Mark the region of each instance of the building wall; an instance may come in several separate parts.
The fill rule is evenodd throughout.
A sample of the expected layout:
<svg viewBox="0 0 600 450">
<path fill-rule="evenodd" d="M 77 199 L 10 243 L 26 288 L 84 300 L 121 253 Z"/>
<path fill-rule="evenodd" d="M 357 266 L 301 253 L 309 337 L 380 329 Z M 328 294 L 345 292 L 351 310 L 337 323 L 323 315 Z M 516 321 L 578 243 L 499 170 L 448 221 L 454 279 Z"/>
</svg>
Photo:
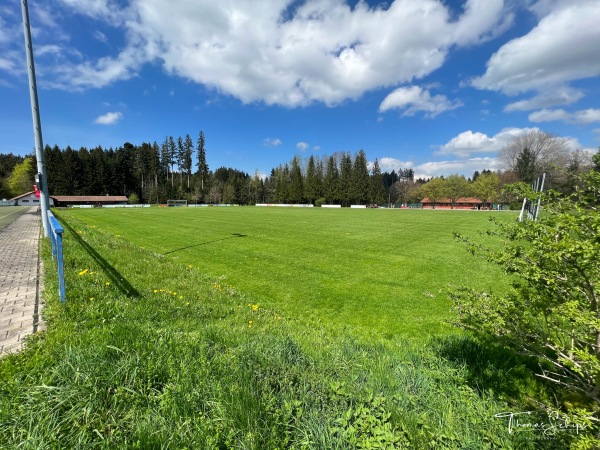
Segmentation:
<svg viewBox="0 0 600 450">
<path fill-rule="evenodd" d="M 36 198 L 35 194 L 31 192 L 31 194 L 21 197 L 20 196 L 17 200 L 17 206 L 40 206 L 40 199 Z M 53 202 L 52 198 L 49 198 L 49 205 L 53 207 Z"/>
</svg>

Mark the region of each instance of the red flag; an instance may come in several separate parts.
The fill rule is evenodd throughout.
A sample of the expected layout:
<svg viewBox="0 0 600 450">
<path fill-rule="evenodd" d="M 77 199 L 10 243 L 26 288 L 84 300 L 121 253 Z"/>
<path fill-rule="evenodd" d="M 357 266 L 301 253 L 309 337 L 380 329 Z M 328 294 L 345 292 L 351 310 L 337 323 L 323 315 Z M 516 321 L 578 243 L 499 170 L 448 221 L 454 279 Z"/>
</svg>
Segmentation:
<svg viewBox="0 0 600 450">
<path fill-rule="evenodd" d="M 33 185 L 36 198 L 40 198 L 40 192 L 37 187 L 36 185 Z"/>
</svg>

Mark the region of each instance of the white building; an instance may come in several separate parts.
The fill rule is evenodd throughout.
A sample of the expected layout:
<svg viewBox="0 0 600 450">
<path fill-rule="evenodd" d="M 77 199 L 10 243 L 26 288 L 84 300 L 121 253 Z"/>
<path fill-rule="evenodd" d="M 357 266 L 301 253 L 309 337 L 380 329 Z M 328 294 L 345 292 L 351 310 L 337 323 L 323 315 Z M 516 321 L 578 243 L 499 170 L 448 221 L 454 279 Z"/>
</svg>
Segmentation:
<svg viewBox="0 0 600 450">
<path fill-rule="evenodd" d="M 10 200 L 16 202 L 16 206 L 40 206 L 40 199 L 37 198 L 34 191 L 29 192 L 13 198 Z M 49 206 L 54 206 L 54 200 L 49 196 Z"/>
</svg>

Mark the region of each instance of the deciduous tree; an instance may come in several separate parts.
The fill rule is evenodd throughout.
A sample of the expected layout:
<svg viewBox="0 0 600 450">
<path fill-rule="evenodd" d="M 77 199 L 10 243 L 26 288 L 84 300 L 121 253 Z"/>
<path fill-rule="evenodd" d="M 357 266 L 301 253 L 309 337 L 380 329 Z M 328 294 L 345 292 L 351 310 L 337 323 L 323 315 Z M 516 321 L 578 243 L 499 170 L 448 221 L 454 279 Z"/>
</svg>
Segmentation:
<svg viewBox="0 0 600 450">
<path fill-rule="evenodd" d="M 441 178 L 433 178 L 423 185 L 421 189 L 421 193 L 424 197 L 427 197 L 432 204 L 432 206 L 434 209 L 436 204 L 442 199 L 447 196 L 445 180 Z"/>
<path fill-rule="evenodd" d="M 497 174 L 493 173 L 487 173 L 479 176 L 476 181 L 472 183 L 472 191 L 476 198 L 482 201 L 482 208 L 485 208 L 488 203 L 491 203 L 497 200 L 499 192 L 499 178 Z"/>
<path fill-rule="evenodd" d="M 466 243 L 468 250 L 475 255 L 500 266 L 505 272 L 513 277 L 512 288 L 507 292 L 481 292 L 465 287 L 452 290 L 451 295 L 459 315 L 459 325 L 509 346 L 518 352 L 537 358 L 540 362 L 538 376 L 582 393 L 600 403 L 600 246 L 597 239 L 600 234 L 600 172 L 589 171 L 582 179 L 582 187 L 569 196 L 547 197 L 544 203 L 545 214 L 536 222 L 496 223 L 497 228 L 487 233 L 501 239 L 505 245 L 494 249 L 475 243 L 469 238 L 457 234 L 458 239 Z"/>
<path fill-rule="evenodd" d="M 22 162 L 15 165 L 8 180 L 8 185 L 10 192 L 14 195 L 20 195 L 33 190 L 34 178 L 34 171 L 33 158 L 27 157 Z"/>
<path fill-rule="evenodd" d="M 446 195 L 451 203 L 451 209 L 453 209 L 456 202 L 459 198 L 468 196 L 470 192 L 470 184 L 463 175 L 453 174 L 445 179 Z"/>
<path fill-rule="evenodd" d="M 560 167 L 565 167 L 570 151 L 569 141 L 565 138 L 557 136 L 538 130 L 533 130 L 524 134 L 516 136 L 501 149 L 499 153 L 499 158 L 505 169 L 511 170 L 517 172 L 517 165 L 519 161 L 519 157 L 523 158 L 523 153 L 527 148 L 527 164 L 533 162 L 532 178 L 528 166 L 524 173 L 533 180 L 540 176 L 544 171 L 547 175 L 548 185 L 550 187 L 554 178 L 554 175 Z M 522 178 L 521 181 L 527 181 Z"/>
</svg>

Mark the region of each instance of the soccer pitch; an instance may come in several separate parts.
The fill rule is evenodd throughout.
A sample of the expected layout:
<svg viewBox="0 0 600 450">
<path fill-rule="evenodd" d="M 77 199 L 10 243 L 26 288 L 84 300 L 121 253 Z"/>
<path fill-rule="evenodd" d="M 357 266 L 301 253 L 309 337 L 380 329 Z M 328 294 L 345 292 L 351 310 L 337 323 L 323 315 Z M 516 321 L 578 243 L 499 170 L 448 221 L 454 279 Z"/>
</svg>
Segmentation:
<svg viewBox="0 0 600 450">
<path fill-rule="evenodd" d="M 494 266 L 470 256 L 462 245 L 453 239 L 453 231 L 474 237 L 482 242 L 491 238 L 478 236 L 477 232 L 494 227 L 488 220 L 492 214 L 501 221 L 513 221 L 517 214 L 502 212 L 463 211 L 321 209 L 267 208 L 247 207 L 211 208 L 90 209 L 61 211 L 60 216 L 68 222 L 72 218 L 118 239 L 124 239 L 160 257 L 170 258 L 184 265 L 192 265 L 211 277 L 222 277 L 223 281 L 289 318 L 320 323 L 341 331 L 345 328 L 365 336 L 423 335 L 446 333 L 453 329 L 444 321 L 452 317 L 449 300 L 443 290 L 450 285 L 463 285 L 486 290 L 507 288 L 507 278 Z"/>
</svg>

